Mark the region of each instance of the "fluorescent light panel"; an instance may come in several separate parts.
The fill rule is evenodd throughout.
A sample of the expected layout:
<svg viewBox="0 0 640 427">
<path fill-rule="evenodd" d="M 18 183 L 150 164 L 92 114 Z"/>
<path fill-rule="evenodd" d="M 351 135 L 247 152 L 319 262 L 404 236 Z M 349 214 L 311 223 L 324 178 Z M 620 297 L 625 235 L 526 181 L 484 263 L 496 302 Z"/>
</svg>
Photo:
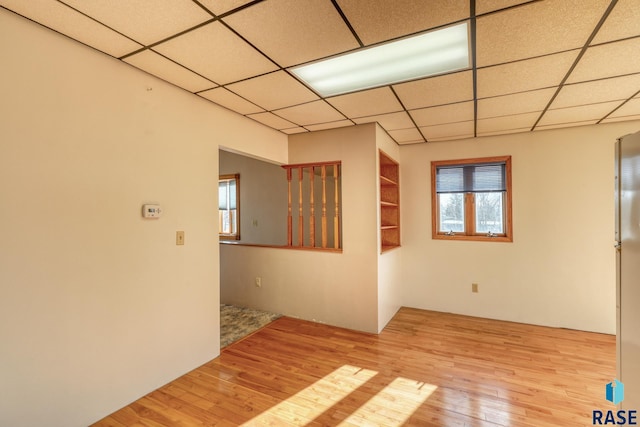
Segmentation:
<svg viewBox="0 0 640 427">
<path fill-rule="evenodd" d="M 467 68 L 469 64 L 468 24 L 466 22 L 438 30 L 425 33 L 335 57 L 292 68 L 291 72 L 322 96 L 327 97 L 426 77 Z"/>
</svg>

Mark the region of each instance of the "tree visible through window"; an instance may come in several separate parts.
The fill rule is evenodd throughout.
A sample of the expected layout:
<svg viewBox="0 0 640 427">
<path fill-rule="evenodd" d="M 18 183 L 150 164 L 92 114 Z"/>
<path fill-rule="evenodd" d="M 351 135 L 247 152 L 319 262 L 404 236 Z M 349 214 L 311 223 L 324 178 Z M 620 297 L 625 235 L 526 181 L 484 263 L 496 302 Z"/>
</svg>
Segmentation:
<svg viewBox="0 0 640 427">
<path fill-rule="evenodd" d="M 486 240 L 512 241 L 511 208 L 511 156 L 432 162 L 432 216 L 433 238 L 438 239 Z"/>
<path fill-rule="evenodd" d="M 240 227 L 239 184 L 239 174 L 234 175 L 220 175 L 218 192 L 219 198 L 219 238 L 223 240 L 240 240 Z"/>
</svg>

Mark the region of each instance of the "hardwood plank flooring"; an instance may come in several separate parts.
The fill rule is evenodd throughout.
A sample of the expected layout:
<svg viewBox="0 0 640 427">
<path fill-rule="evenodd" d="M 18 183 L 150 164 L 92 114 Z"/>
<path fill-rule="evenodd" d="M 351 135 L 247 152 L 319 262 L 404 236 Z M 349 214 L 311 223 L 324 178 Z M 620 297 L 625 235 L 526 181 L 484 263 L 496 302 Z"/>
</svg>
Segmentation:
<svg viewBox="0 0 640 427">
<path fill-rule="evenodd" d="M 155 391 L 100 421 L 95 426 L 330 426 L 573 426 L 592 425 L 592 410 L 616 409 L 604 397 L 605 384 L 615 378 L 615 336 L 506 322 L 406 308 L 402 308 L 378 336 L 285 317 L 276 320 L 252 335 L 225 348 L 219 357 Z"/>
</svg>

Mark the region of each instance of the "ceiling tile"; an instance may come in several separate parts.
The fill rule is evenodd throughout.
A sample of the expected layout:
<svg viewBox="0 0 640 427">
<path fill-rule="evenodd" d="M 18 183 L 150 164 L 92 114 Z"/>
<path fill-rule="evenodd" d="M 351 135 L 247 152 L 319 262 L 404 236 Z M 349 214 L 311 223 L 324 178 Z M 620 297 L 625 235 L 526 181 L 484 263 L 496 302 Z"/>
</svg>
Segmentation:
<svg viewBox="0 0 640 427">
<path fill-rule="evenodd" d="M 213 17 L 191 0 L 130 0 L 126 1 L 96 0 L 89 1 L 83 0 L 64 0 L 67 4 L 144 45 L 149 45 L 211 19 Z"/>
<path fill-rule="evenodd" d="M 302 127 L 296 127 L 292 128 L 282 129 L 281 131 L 286 134 L 295 134 L 308 132 L 308 130 Z"/>
<path fill-rule="evenodd" d="M 393 113 L 352 119 L 356 124 L 372 123 L 377 122 L 381 126 L 388 131 L 393 130 L 410 128 L 414 125 L 409 115 L 405 112 Z"/>
<path fill-rule="evenodd" d="M 134 66 L 160 78 L 174 84 L 191 92 L 196 92 L 217 86 L 214 83 L 196 74 L 150 50 L 145 50 L 134 55 L 125 58 L 124 61 Z"/>
<path fill-rule="evenodd" d="M 353 122 L 349 120 L 341 120 L 339 121 L 326 123 L 314 125 L 307 125 L 306 128 L 311 131 L 330 129 L 342 127 L 353 126 Z"/>
<path fill-rule="evenodd" d="M 399 0 L 390 1 L 386 0 L 338 0 L 338 4 L 364 45 L 368 45 L 411 34 L 465 19 L 469 19 L 469 0 L 433 0 L 429 1 Z"/>
<path fill-rule="evenodd" d="M 519 4 L 526 3 L 531 0 L 476 0 L 476 15 L 478 15 L 514 6 Z"/>
<path fill-rule="evenodd" d="M 222 15 L 222 14 L 233 10 L 239 7 L 252 2 L 254 0 L 200 0 L 200 2 L 212 12 L 217 15 Z"/>
<path fill-rule="evenodd" d="M 609 116 L 609 118 L 618 118 L 630 116 L 635 116 L 640 115 L 640 98 L 633 98 L 627 102 Z"/>
<path fill-rule="evenodd" d="M 270 0 L 252 6 L 229 16 L 223 20 L 251 43 L 281 66 L 286 67 L 360 47 L 335 8 L 330 1 L 304 0 Z"/>
<path fill-rule="evenodd" d="M 562 123 L 546 125 L 542 126 L 538 125 L 533 131 L 540 131 L 554 129 L 558 129 L 572 127 L 585 126 L 590 125 L 594 125 L 599 121 L 597 120 L 594 119 L 590 120 L 580 121 L 576 122 Z"/>
<path fill-rule="evenodd" d="M 243 115 L 265 111 L 263 109 L 224 88 L 217 88 L 206 91 L 197 94 L 220 105 Z"/>
<path fill-rule="evenodd" d="M 609 102 L 572 107 L 556 109 L 551 109 L 546 112 L 540 121 L 538 125 L 542 126 L 560 124 L 566 124 L 578 122 L 584 122 L 593 120 L 597 121 L 604 117 L 621 104 L 620 100 L 615 102 Z"/>
<path fill-rule="evenodd" d="M 611 13 L 593 40 L 592 45 L 636 36 L 640 35 L 640 2 L 637 0 L 618 0 L 618 1 Z"/>
<path fill-rule="evenodd" d="M 640 88 L 640 3 L 636 0 L 619 0 L 561 90 L 557 90 L 611 0 L 432 0 L 426 1 L 404 0 L 131 0 L 123 3 L 106 0 L 0 0 L 0 5 L 95 48 L 228 109 L 244 115 L 287 134 L 377 122 L 400 144 L 471 137 L 529 130 L 558 92 L 552 104 L 535 128 L 546 129 L 592 123 L 639 119 L 640 96 L 628 101 Z M 280 67 L 287 67 L 359 48 L 358 36 L 366 46 L 467 20 L 473 3 L 477 19 L 477 80 L 469 70 L 323 99 Z M 474 92 L 477 97 L 477 122 L 474 129 Z"/>
<path fill-rule="evenodd" d="M 291 128 L 295 128 L 297 126 L 295 124 L 288 121 L 271 113 L 267 112 L 252 114 L 246 116 L 275 129 L 279 130 Z"/>
<path fill-rule="evenodd" d="M 478 100 L 478 119 L 482 119 L 539 111 L 543 111 L 556 91 L 556 88 L 545 89 L 518 93 L 507 95 L 481 99 Z"/>
<path fill-rule="evenodd" d="M 451 74 L 433 77 L 411 82 L 394 85 L 393 88 L 396 92 L 404 106 L 409 110 L 464 101 L 473 100 L 473 83 L 471 71 L 465 71 Z"/>
<path fill-rule="evenodd" d="M 142 46 L 95 21 L 79 13 L 55 0 L 2 0 L 1 4 L 8 9 L 92 47 L 115 57 L 120 57 L 143 47 Z"/>
<path fill-rule="evenodd" d="M 619 100 L 626 100 L 632 97 L 640 88 L 640 74 L 625 76 L 569 85 L 565 85 L 561 90 L 551 106 L 551 108 L 559 108 Z"/>
<path fill-rule="evenodd" d="M 283 109 L 275 111 L 276 114 L 290 121 L 299 125 L 307 125 L 318 124 L 337 121 L 345 119 L 345 117 L 324 101 L 316 101 Z"/>
<path fill-rule="evenodd" d="M 155 50 L 219 84 L 224 84 L 273 71 L 278 67 L 220 23 L 214 22 L 158 45 L 153 48 Z"/>
<path fill-rule="evenodd" d="M 330 98 L 326 100 L 348 117 L 352 118 L 377 115 L 394 112 L 402 111 L 403 108 L 389 87 L 383 87 L 379 88 Z"/>
<path fill-rule="evenodd" d="M 409 111 L 416 124 L 419 127 L 474 120 L 474 102 L 463 102 L 461 103 L 451 104 L 437 107 L 433 107 Z"/>
<path fill-rule="evenodd" d="M 428 141 L 437 140 L 441 140 L 456 139 L 474 136 L 474 121 L 468 121 L 466 122 L 461 122 L 425 127 L 421 127 L 420 131 L 424 134 Z"/>
<path fill-rule="evenodd" d="M 632 39 L 600 45 L 588 48 L 584 55 L 574 70 L 566 82 L 571 83 L 598 79 L 615 76 L 636 73 L 640 73 L 640 37 Z"/>
<path fill-rule="evenodd" d="M 575 60 L 579 50 L 531 59 L 477 70 L 477 92 L 478 98 L 484 98 L 558 86 Z"/>
<path fill-rule="evenodd" d="M 531 127 L 525 127 L 527 128 L 523 128 L 511 129 L 495 131 L 483 132 L 482 133 L 478 132 L 477 135 L 479 137 L 496 136 L 513 134 L 518 133 L 522 133 L 531 131 Z"/>
<path fill-rule="evenodd" d="M 312 91 L 284 71 L 278 71 L 233 84 L 227 86 L 228 89 L 258 105 L 268 110 L 273 110 L 284 107 L 308 102 L 319 99 Z"/>
<path fill-rule="evenodd" d="M 423 139 L 420 139 L 420 140 L 404 142 L 400 142 L 396 141 L 397 144 L 400 145 L 409 145 L 422 143 L 427 142 Z"/>
<path fill-rule="evenodd" d="M 389 135 L 398 143 L 414 143 L 425 142 L 424 138 L 418 129 L 414 127 L 411 128 L 388 131 Z"/>
<path fill-rule="evenodd" d="M 603 122 L 600 123 L 610 123 L 614 122 L 631 121 L 640 121 L 640 114 L 636 115 L 630 116 L 612 117 L 609 117 L 601 121 Z"/>
<path fill-rule="evenodd" d="M 542 112 L 529 112 L 529 113 L 509 115 L 507 116 L 496 117 L 478 120 L 477 125 L 477 131 L 478 135 L 484 135 L 492 133 L 516 129 L 522 129 L 526 127 L 527 131 L 531 129 Z"/>
<path fill-rule="evenodd" d="M 579 48 L 585 44 L 609 3 L 609 0 L 582 0 L 578 1 L 556 0 L 546 0 L 529 4 L 497 13 L 483 16 L 477 19 L 477 63 L 479 67 L 507 62 Z"/>
</svg>

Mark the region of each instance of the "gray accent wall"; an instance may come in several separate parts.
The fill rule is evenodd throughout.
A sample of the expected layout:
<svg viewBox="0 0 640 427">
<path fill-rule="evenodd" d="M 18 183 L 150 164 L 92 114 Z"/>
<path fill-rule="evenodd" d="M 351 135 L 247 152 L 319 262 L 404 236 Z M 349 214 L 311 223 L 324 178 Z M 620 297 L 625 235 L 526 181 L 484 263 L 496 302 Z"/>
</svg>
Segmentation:
<svg viewBox="0 0 640 427">
<path fill-rule="evenodd" d="M 286 172 L 281 166 L 254 158 L 224 150 L 219 150 L 219 169 L 220 175 L 231 174 L 240 174 L 240 238 L 239 243 L 250 244 L 279 245 L 287 245 L 287 185 Z"/>
</svg>

